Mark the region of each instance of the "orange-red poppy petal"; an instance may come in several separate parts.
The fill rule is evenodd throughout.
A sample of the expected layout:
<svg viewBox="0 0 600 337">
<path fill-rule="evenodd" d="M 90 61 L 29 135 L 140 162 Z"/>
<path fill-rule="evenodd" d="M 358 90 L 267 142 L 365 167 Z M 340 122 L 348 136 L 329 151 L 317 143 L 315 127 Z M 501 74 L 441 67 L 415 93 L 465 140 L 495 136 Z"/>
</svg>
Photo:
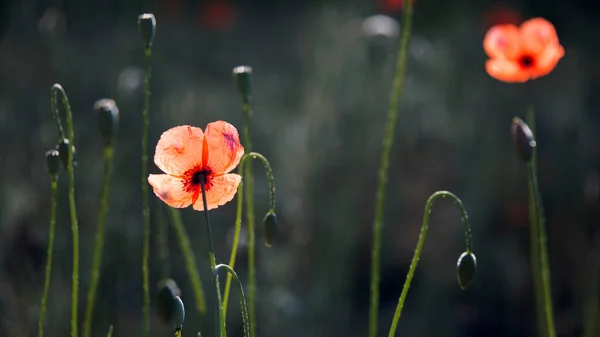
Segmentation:
<svg viewBox="0 0 600 337">
<path fill-rule="evenodd" d="M 555 28 L 550 22 L 542 18 L 533 18 L 522 23 L 520 27 L 521 33 L 521 41 L 525 50 L 534 55 L 537 56 L 543 52 L 546 47 L 557 45 L 559 42 Z"/>
<path fill-rule="evenodd" d="M 193 193 L 184 191 L 183 181 L 179 178 L 164 174 L 149 174 L 148 181 L 153 188 L 155 194 L 158 197 L 168 205 L 177 208 L 184 208 L 189 206 L 192 202 Z"/>
<path fill-rule="evenodd" d="M 502 24 L 494 26 L 488 30 L 484 39 L 483 46 L 485 51 L 490 58 L 500 58 L 515 59 L 521 54 L 520 35 L 519 29 L 515 25 L 509 24 Z"/>
<path fill-rule="evenodd" d="M 564 55 L 564 48 L 559 45 L 553 45 L 546 48 L 543 53 L 540 54 L 536 60 L 535 67 L 531 69 L 531 78 L 534 79 L 543 76 L 548 75 L 556 66 L 558 62 Z"/>
<path fill-rule="evenodd" d="M 207 199 L 207 205 L 209 210 L 219 207 L 232 200 L 236 193 L 241 180 L 241 176 L 237 174 L 223 174 L 225 175 L 214 176 L 211 181 L 210 189 L 206 191 Z M 204 211 L 202 196 L 201 193 L 197 200 L 193 205 L 194 210 Z"/>
<path fill-rule="evenodd" d="M 237 129 L 232 125 L 223 121 L 219 121 L 208 124 L 204 134 L 205 140 L 205 152 L 203 158 L 203 164 L 217 174 L 227 173 L 234 169 L 239 163 L 244 153 L 244 149 L 240 141 Z"/>
<path fill-rule="evenodd" d="M 526 82 L 530 77 L 529 71 L 522 69 L 517 62 L 504 59 L 491 59 L 486 62 L 486 70 L 489 75 L 501 81 L 512 83 L 522 82 Z"/>
<path fill-rule="evenodd" d="M 168 174 L 177 175 L 181 175 L 190 169 L 202 163 L 202 152 L 204 135 L 202 129 L 186 125 L 171 128 L 163 133 L 157 145 L 154 160 L 155 164 L 163 171 Z"/>
</svg>

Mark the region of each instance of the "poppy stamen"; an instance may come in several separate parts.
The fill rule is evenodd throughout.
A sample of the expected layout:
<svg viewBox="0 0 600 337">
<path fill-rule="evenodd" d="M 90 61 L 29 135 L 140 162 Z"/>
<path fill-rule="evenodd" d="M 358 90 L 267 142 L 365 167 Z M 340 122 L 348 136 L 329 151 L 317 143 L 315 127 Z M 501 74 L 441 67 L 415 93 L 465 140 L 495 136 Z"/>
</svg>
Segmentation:
<svg viewBox="0 0 600 337">
<path fill-rule="evenodd" d="M 519 65 L 523 68 L 532 68 L 534 65 L 534 58 L 530 55 L 523 55 L 519 60 Z"/>
<path fill-rule="evenodd" d="M 207 186 L 209 182 L 209 177 L 212 172 L 213 171 L 207 168 L 203 168 L 192 175 L 191 181 L 192 185 L 197 186 L 199 186 L 201 182 L 201 178 L 203 181 L 205 186 Z"/>
</svg>

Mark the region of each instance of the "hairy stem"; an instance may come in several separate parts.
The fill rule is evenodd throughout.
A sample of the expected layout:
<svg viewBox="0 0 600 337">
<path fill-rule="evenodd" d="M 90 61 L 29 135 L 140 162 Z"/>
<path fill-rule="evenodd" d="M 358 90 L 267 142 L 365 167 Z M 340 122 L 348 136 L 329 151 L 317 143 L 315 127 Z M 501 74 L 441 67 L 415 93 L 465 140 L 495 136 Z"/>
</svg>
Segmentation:
<svg viewBox="0 0 600 337">
<path fill-rule="evenodd" d="M 151 63 L 151 48 L 145 48 L 145 61 L 146 65 L 145 80 L 144 108 L 142 112 L 142 134 L 141 177 L 142 199 L 142 212 L 144 224 L 143 231 L 142 273 L 143 275 L 143 281 L 142 283 L 144 296 L 143 297 L 143 336 L 149 336 L 150 306 L 149 281 L 149 276 L 148 263 L 150 251 L 150 212 L 149 205 L 148 184 L 147 180 L 148 176 L 147 170 L 148 160 L 148 139 L 149 117 L 150 95 Z"/>
<path fill-rule="evenodd" d="M 58 178 L 52 178 L 51 183 L 51 208 L 48 243 L 46 258 L 45 277 L 43 293 L 41 301 L 41 305 L 38 326 L 38 337 L 43 337 L 44 333 L 44 323 L 47 305 L 47 299 L 50 285 L 51 271 L 52 267 L 53 249 L 56 220 L 56 214 L 58 190 Z"/>
</svg>

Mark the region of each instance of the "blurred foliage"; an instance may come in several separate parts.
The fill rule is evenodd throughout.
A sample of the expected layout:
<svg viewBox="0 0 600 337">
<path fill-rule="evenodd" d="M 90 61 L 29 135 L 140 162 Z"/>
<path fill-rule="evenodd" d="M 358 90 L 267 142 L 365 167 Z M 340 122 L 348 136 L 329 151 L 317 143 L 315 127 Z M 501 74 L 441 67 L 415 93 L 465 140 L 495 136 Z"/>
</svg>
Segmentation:
<svg viewBox="0 0 600 337">
<path fill-rule="evenodd" d="M 154 43 L 150 142 L 152 149 L 163 131 L 181 123 L 202 126 L 219 118 L 241 126 L 242 113 L 230 70 L 243 63 L 254 68 L 253 148 L 270 159 L 277 185 L 279 225 L 277 243 L 271 248 L 258 245 L 258 331 L 261 336 L 365 336 L 367 331 L 370 242 L 377 168 L 397 42 L 400 13 L 388 2 L 344 0 L 307 2 L 227 0 L 88 1 L 0 0 L 0 284 L 0 336 L 31 336 L 35 331 L 42 287 L 50 198 L 44 155 L 59 140 L 50 112 L 50 87 L 61 82 L 70 98 L 76 130 L 77 164 L 75 176 L 81 239 L 81 297 L 87 289 L 102 174 L 102 143 L 93 109 L 93 102 L 103 97 L 115 98 L 122 116 L 117 139 L 105 249 L 93 329 L 95 336 L 104 335 L 112 323 L 115 336 L 137 335 L 141 325 L 142 301 L 141 273 L 142 227 L 139 168 L 143 70 L 143 52 L 136 25 L 137 14 L 149 11 L 157 16 L 157 31 Z M 398 327 L 405 336 L 534 336 L 535 327 L 529 262 L 525 171 L 513 152 L 509 131 L 512 116 L 523 116 L 528 103 L 536 105 L 540 182 L 546 208 L 552 280 L 558 335 L 581 336 L 584 303 L 589 287 L 590 255 L 600 228 L 600 65 L 597 61 L 600 5 L 594 1 L 546 2 L 509 0 L 501 2 L 466 0 L 447 2 L 415 1 L 413 34 L 388 187 L 382 268 L 381 335 L 386 335 L 417 239 L 425 201 L 434 190 L 447 189 L 461 197 L 471 218 L 479 273 L 468 291 L 461 291 L 456 280 L 456 260 L 463 248 L 459 213 L 447 202 L 434 205 L 432 228 Z M 520 20 L 540 15 L 554 23 L 567 54 L 552 74 L 524 85 L 509 85 L 490 78 L 484 71 L 483 35 L 492 24 Z M 159 280 L 167 275 L 178 281 L 188 314 L 183 335 L 213 334 L 214 312 L 199 318 L 177 240 L 164 215 L 164 205 L 152 195 L 152 237 L 151 282 L 155 307 Z M 69 328 L 71 255 L 65 172 L 61 174 L 55 257 L 46 330 L 48 336 L 66 335 Z M 205 289 L 211 282 L 202 216 L 190 209 L 182 212 L 195 251 Z M 228 261 L 236 203 L 231 203 L 213 212 L 217 262 Z M 268 187 L 262 168 L 257 164 L 255 178 L 257 217 L 268 211 Z M 235 292 L 228 317 L 230 336 L 243 334 Z M 172 333 L 158 318 L 154 308 L 152 336 Z M 244 282 L 246 258 L 243 242 L 235 268 Z M 159 232 L 169 245 L 168 255 L 158 249 Z"/>
</svg>

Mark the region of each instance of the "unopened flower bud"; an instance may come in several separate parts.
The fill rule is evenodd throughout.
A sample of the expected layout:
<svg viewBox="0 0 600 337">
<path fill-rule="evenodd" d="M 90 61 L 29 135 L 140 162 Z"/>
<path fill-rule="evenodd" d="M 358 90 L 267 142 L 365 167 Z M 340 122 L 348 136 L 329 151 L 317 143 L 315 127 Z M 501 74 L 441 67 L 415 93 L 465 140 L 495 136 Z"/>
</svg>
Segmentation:
<svg viewBox="0 0 600 337">
<path fill-rule="evenodd" d="M 56 145 L 56 150 L 58 150 L 60 158 L 62 162 L 64 168 L 68 170 L 69 154 L 69 145 L 70 143 L 68 139 L 64 138 Z M 72 144 L 71 146 L 73 154 L 74 156 L 76 152 L 75 148 Z"/>
<path fill-rule="evenodd" d="M 276 238 L 278 225 L 277 224 L 277 218 L 275 213 L 270 212 L 268 213 L 267 213 L 263 220 L 265 237 L 265 244 L 267 247 L 271 247 L 274 242 Z"/>
<path fill-rule="evenodd" d="M 533 134 L 531 130 L 528 125 L 519 118 L 515 117 L 512 122 L 511 131 L 517 155 L 519 156 L 519 158 L 525 162 L 531 161 L 533 155 L 533 151 L 536 146 L 536 142 Z"/>
<path fill-rule="evenodd" d="M 114 100 L 110 99 L 100 99 L 94 103 L 94 109 L 98 115 L 98 123 L 100 132 L 106 146 L 111 146 L 114 139 L 118 130 L 119 122 L 119 110 Z"/>
<path fill-rule="evenodd" d="M 60 167 L 60 156 L 58 151 L 56 150 L 50 150 L 45 153 L 46 159 L 46 164 L 47 170 L 53 180 L 57 178 Z"/>
<path fill-rule="evenodd" d="M 183 326 L 183 324 L 185 317 L 185 308 L 183 302 L 180 297 L 181 296 L 176 296 L 174 299 L 174 313 L 172 321 L 176 330 L 181 330 Z"/>
<path fill-rule="evenodd" d="M 470 252 L 463 252 L 459 258 L 457 264 L 457 271 L 458 281 L 460 286 L 463 290 L 467 288 L 473 280 L 475 276 L 477 265 L 476 258 L 474 254 Z"/>
<path fill-rule="evenodd" d="M 233 69 L 234 76 L 237 83 L 238 90 L 244 102 L 249 102 L 251 98 L 252 80 L 252 68 L 248 66 L 238 66 Z"/>
<path fill-rule="evenodd" d="M 156 26 L 156 21 L 155 16 L 151 13 L 145 13 L 138 16 L 138 27 L 144 46 L 145 50 L 150 50 L 152 46 L 155 34 Z"/>
<path fill-rule="evenodd" d="M 158 289 L 157 308 L 159 317 L 165 324 L 169 324 L 175 320 L 176 308 L 176 302 L 175 298 L 181 295 L 179 287 L 173 279 L 164 279 L 160 281 L 159 280 Z"/>
</svg>

